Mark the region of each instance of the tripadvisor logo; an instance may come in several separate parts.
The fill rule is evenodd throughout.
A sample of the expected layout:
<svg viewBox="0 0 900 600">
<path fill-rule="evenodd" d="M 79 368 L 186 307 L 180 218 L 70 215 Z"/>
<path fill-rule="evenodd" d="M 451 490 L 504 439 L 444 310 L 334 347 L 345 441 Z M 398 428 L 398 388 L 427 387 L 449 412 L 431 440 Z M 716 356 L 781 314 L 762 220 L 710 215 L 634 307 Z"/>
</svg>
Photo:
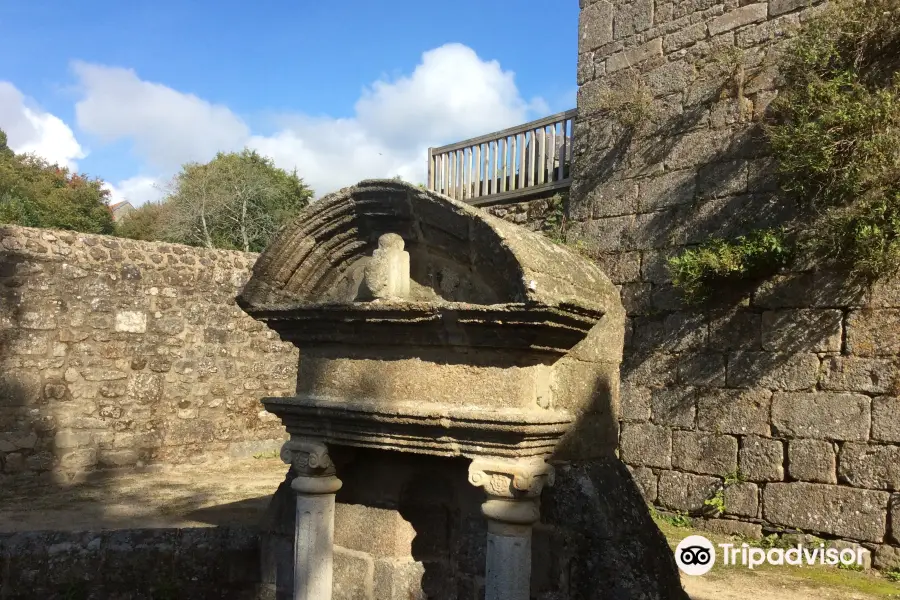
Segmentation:
<svg viewBox="0 0 900 600">
<path fill-rule="evenodd" d="M 816 546 L 806 546 L 802 544 L 791 548 L 772 548 L 768 550 L 744 544 L 723 543 L 718 545 L 723 565 L 738 565 L 753 569 L 764 564 L 801 566 L 822 565 L 863 566 L 864 550 L 849 548 L 827 548 L 823 542 Z M 676 563 L 681 571 L 689 575 L 703 575 L 710 571 L 716 562 L 716 548 L 706 537 L 694 535 L 686 538 L 679 543 L 675 551 Z"/>
</svg>

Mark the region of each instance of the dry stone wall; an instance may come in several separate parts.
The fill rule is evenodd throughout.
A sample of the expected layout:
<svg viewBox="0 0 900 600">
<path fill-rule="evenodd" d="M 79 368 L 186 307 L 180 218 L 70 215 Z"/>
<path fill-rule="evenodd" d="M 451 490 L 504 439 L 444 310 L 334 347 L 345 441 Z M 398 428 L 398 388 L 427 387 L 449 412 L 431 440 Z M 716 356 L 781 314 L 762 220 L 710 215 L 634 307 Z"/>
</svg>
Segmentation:
<svg viewBox="0 0 900 600">
<path fill-rule="evenodd" d="M 649 502 L 663 509 L 713 517 L 707 526 L 757 535 L 773 530 L 800 531 L 862 542 L 874 550 L 877 566 L 900 568 L 900 315 L 900 282 L 886 282 L 869 291 L 851 284 L 838 273 L 801 264 L 761 283 L 724 289 L 709 307 L 693 308 L 682 300 L 665 266 L 667 258 L 713 234 L 726 237 L 793 219 L 792 206 L 779 197 L 760 122 L 780 83 L 774 62 L 793 33 L 822 7 L 801 1 L 643 0 L 620 2 L 582 0 L 578 60 L 579 116 L 575 131 L 574 180 L 568 209 L 570 238 L 597 259 L 619 286 L 629 317 L 622 381 L 620 453 Z M 715 516 L 704 502 L 724 488 L 725 514 Z M 728 474 L 743 481 L 724 486 Z"/>
<path fill-rule="evenodd" d="M 107 467 L 204 462 L 218 456 L 242 456 L 279 447 L 284 429 L 259 404 L 260 396 L 293 394 L 297 360 L 296 350 L 242 312 L 232 301 L 248 275 L 256 255 L 47 230 L 0 227 L 0 463 L 4 476 L 46 472 L 63 475 Z"/>
</svg>

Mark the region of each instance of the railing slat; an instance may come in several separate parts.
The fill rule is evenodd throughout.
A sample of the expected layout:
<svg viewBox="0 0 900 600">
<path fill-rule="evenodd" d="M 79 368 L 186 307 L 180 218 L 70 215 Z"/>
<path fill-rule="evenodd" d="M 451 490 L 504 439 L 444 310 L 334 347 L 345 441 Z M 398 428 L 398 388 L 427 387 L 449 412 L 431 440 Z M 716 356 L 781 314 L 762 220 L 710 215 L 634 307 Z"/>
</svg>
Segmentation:
<svg viewBox="0 0 900 600">
<path fill-rule="evenodd" d="M 448 194 L 451 198 L 456 198 L 456 183 L 458 168 L 457 162 L 458 156 L 458 152 L 450 152 L 450 172 L 451 172 L 449 181 Z"/>
<path fill-rule="evenodd" d="M 549 130 L 549 154 L 547 166 L 548 176 L 548 182 L 552 183 L 555 179 L 554 175 L 556 155 L 556 127 L 554 123 Z"/>
<path fill-rule="evenodd" d="M 535 178 L 536 164 L 535 160 L 536 156 L 537 130 L 531 130 L 531 142 L 529 145 L 529 149 L 527 158 L 528 162 L 527 179 L 527 185 L 533 187 L 535 184 Z"/>
<path fill-rule="evenodd" d="M 565 166 L 567 155 L 567 139 L 566 120 L 562 121 L 561 133 L 562 137 L 561 144 L 559 165 L 558 180 L 563 181 L 565 174 Z"/>
<path fill-rule="evenodd" d="M 570 184 L 573 152 L 572 130 L 576 111 L 567 111 L 513 128 L 439 148 L 428 148 L 426 187 L 455 199 L 481 205 L 492 202 L 494 197 L 511 198 L 523 198 L 551 193 Z"/>
<path fill-rule="evenodd" d="M 565 118 L 574 118 L 577 114 L 577 108 L 564 112 L 549 116 L 523 124 L 500 131 L 458 142 L 437 148 L 435 148 L 435 152 L 446 152 L 460 149 L 480 143 L 505 137 L 509 137 L 528 129 L 536 128 L 545 125 L 556 123 Z"/>
<path fill-rule="evenodd" d="M 481 165 L 481 145 L 476 145 L 474 149 L 474 174 L 473 197 L 474 198 L 480 197 Z"/>
<path fill-rule="evenodd" d="M 518 173 L 517 189 L 522 189 L 524 186 L 524 181 L 525 145 L 527 141 L 527 134 L 523 132 L 519 134 L 522 143 L 517 143 L 518 150 L 516 162 Z"/>
<path fill-rule="evenodd" d="M 505 160 L 503 172 L 503 191 L 510 191 L 514 189 L 514 183 L 513 179 L 514 175 L 514 169 L 512 161 L 515 154 L 516 136 L 512 136 L 507 138 L 508 152 L 505 156 Z"/>
<path fill-rule="evenodd" d="M 540 185 L 544 184 L 545 178 L 545 172 L 547 167 L 546 162 L 546 128 L 543 128 L 538 131 L 538 141 L 539 145 L 538 149 L 537 170 L 538 168 L 537 179 L 537 184 Z"/>
</svg>

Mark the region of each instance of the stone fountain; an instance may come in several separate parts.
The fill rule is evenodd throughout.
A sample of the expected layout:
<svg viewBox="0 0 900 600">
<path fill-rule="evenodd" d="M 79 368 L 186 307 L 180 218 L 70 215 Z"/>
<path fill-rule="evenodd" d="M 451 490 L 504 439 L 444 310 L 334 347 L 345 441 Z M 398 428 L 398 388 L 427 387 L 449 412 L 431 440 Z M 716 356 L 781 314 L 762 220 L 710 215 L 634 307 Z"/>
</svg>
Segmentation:
<svg viewBox="0 0 900 600">
<path fill-rule="evenodd" d="M 554 484 L 554 465 L 614 455 L 617 439 L 618 370 L 622 352 L 624 316 L 617 289 L 595 264 L 542 236 L 445 197 L 397 181 L 366 181 L 321 199 L 302 213 L 261 255 L 237 303 L 300 350 L 296 395 L 262 400 L 266 410 L 280 417 L 290 437 L 281 450 L 282 459 L 291 465 L 289 486 L 295 495 L 291 598 L 307 600 L 329 600 L 336 585 L 332 549 L 335 537 L 335 504 L 343 470 L 352 468 L 355 452 L 367 452 L 386 468 L 410 454 L 434 457 L 433 470 L 450 469 L 451 461 L 467 460 L 467 483 L 483 490 L 481 512 L 487 521 L 483 586 L 487 600 L 528 600 L 532 568 L 532 529 L 539 520 L 541 490 Z"/>
</svg>

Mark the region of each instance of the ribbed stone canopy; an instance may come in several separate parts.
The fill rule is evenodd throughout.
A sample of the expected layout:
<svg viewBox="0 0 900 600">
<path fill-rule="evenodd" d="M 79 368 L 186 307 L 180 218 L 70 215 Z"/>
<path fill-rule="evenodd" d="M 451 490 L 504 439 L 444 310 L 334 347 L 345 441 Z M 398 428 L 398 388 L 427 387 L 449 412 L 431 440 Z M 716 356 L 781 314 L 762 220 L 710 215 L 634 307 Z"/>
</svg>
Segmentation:
<svg viewBox="0 0 900 600">
<path fill-rule="evenodd" d="M 593 263 L 542 236 L 496 218 L 480 210 L 403 182 L 391 180 L 368 180 L 328 195 L 315 202 L 284 229 L 260 256 L 237 303 L 253 316 L 275 310 L 350 303 L 355 302 L 363 271 L 382 234 L 400 234 L 410 256 L 411 302 L 483 304 L 538 304 L 548 307 L 580 309 L 599 314 L 618 302 L 618 293 L 603 272 Z"/>
</svg>

